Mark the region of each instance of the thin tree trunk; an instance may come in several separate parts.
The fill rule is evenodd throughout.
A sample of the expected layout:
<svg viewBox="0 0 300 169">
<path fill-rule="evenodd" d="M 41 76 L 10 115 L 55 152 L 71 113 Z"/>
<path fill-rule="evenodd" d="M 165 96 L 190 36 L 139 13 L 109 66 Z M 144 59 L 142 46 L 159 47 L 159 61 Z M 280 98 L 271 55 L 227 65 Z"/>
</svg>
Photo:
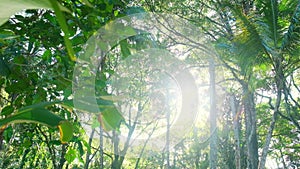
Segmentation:
<svg viewBox="0 0 300 169">
<path fill-rule="evenodd" d="M 247 83 L 242 83 L 243 89 L 243 99 L 245 116 L 246 130 L 247 155 L 248 156 L 247 163 L 247 167 L 250 169 L 257 169 L 258 167 L 258 149 L 257 132 L 256 119 L 256 115 L 254 99 L 254 93 L 249 90 L 249 87 Z"/>
<path fill-rule="evenodd" d="M 143 147 L 140 153 L 135 165 L 135 169 L 138 169 L 139 164 L 140 160 L 142 157 L 142 156 L 144 153 L 146 146 L 148 143 L 151 137 L 156 129 L 156 128 L 158 124 L 157 122 L 155 126 L 149 135 L 143 146 Z"/>
<path fill-rule="evenodd" d="M 170 144 L 170 114 L 168 110 L 167 115 L 167 125 L 166 140 L 166 150 L 165 148 L 166 154 L 166 160 L 167 164 L 166 168 L 169 169 L 170 167 L 170 146 L 169 148 Z"/>
<path fill-rule="evenodd" d="M 282 91 L 284 90 L 285 82 L 285 78 L 283 72 L 282 63 L 281 63 L 283 59 L 279 56 L 276 56 L 275 63 L 275 67 L 276 75 L 275 77 L 277 92 L 276 102 L 274 108 L 274 113 L 272 117 L 271 123 L 269 127 L 268 132 L 263 150 L 259 165 L 259 169 L 264 169 L 265 167 L 266 160 L 269 149 L 270 144 L 273 132 L 277 118 L 278 114 L 279 114 L 282 95 Z"/>
<path fill-rule="evenodd" d="M 282 161 L 282 165 L 283 163 L 284 168 L 287 168 L 287 166 L 285 162 L 284 156 L 282 150 L 280 148 L 280 154 Z"/>
<path fill-rule="evenodd" d="M 210 132 L 211 136 L 210 141 L 210 169 L 216 169 L 217 167 L 217 151 L 218 153 L 217 144 L 217 125 L 216 120 L 217 116 L 216 109 L 216 102 L 215 83 L 215 65 L 213 58 L 211 58 L 209 62 L 209 66 L 210 84 Z"/>
<path fill-rule="evenodd" d="M 265 145 L 264 145 L 262 154 L 259 165 L 259 169 L 264 169 L 265 167 L 266 160 L 270 144 L 274 128 L 275 128 L 275 124 L 277 119 L 279 108 L 280 107 L 276 108 L 275 109 L 274 114 L 273 114 L 270 126 L 269 125 L 268 133 L 266 138 Z M 280 101 L 281 95 L 280 97 L 279 95 L 277 99 L 279 100 L 280 103 Z M 280 95 L 279 93 L 281 92 L 277 93 Z"/>
<path fill-rule="evenodd" d="M 233 116 L 233 125 L 234 131 L 235 147 L 235 163 L 236 169 L 241 169 L 241 164 L 240 159 L 241 161 L 240 146 L 240 140 L 239 135 L 240 137 L 239 128 L 239 119 L 240 119 L 238 114 L 236 100 L 234 95 L 230 96 L 231 109 Z"/>
<path fill-rule="evenodd" d="M 104 134 L 103 130 L 102 125 L 99 127 L 100 131 L 100 137 L 99 135 L 100 139 L 100 168 L 104 168 L 104 154 L 103 147 L 104 149 L 103 142 L 103 132 Z"/>
<path fill-rule="evenodd" d="M 143 108 L 141 103 L 139 101 L 138 108 L 138 112 L 136 116 L 135 115 L 133 124 L 129 127 L 129 131 L 127 135 L 126 141 L 125 143 L 122 151 L 119 151 L 119 138 L 118 134 L 114 131 L 113 132 L 114 155 L 114 160 L 113 160 L 111 168 L 114 169 L 121 169 L 123 162 L 125 158 L 125 156 L 128 150 L 130 145 L 130 141 L 131 139 L 137 124 L 138 120 L 139 117 L 141 113 Z"/>
<path fill-rule="evenodd" d="M 112 142 L 113 140 L 114 157 L 114 158 L 112 162 L 111 168 L 114 169 L 118 169 L 120 168 L 119 161 L 120 156 L 119 153 L 119 141 L 118 134 L 114 131 L 113 130 L 113 134 L 112 138 L 113 136 Z"/>
<path fill-rule="evenodd" d="M 176 155 L 177 157 L 176 149 L 173 156 L 173 164 L 172 168 L 176 168 Z"/>
<path fill-rule="evenodd" d="M 63 144 L 62 147 L 60 158 L 58 169 L 62 169 L 64 165 L 64 164 L 66 161 L 65 157 L 67 146 L 66 144 Z"/>
<path fill-rule="evenodd" d="M 86 155 L 85 162 L 86 160 L 84 167 L 84 169 L 88 169 L 90 161 L 90 157 L 89 159 L 91 152 L 88 151 Z M 90 135 L 88 144 L 91 148 L 92 144 L 92 140 L 94 136 L 95 129 L 92 129 L 92 131 Z"/>
</svg>

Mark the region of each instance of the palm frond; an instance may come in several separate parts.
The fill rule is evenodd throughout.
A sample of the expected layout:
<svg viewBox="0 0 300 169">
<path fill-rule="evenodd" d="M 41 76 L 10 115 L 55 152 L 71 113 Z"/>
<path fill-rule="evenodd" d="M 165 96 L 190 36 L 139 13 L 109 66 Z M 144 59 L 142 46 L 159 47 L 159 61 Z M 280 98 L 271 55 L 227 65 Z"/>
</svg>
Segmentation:
<svg viewBox="0 0 300 169">
<path fill-rule="evenodd" d="M 300 40 L 300 2 L 298 2 L 298 3 L 293 14 L 291 18 L 290 23 L 285 34 L 284 34 L 282 42 L 280 49 L 283 50 L 291 51 L 296 49 L 299 48 Z"/>
<path fill-rule="evenodd" d="M 265 0 L 258 0 L 256 4 L 257 6 L 256 24 L 259 26 L 259 33 L 262 37 L 262 38 L 265 42 L 263 43 L 269 47 L 267 48 L 273 49 L 273 50 L 277 48 L 279 44 L 279 40 L 280 38 L 279 33 L 281 29 L 279 24 L 278 23 L 279 10 L 278 9 L 278 4 L 277 0 L 271 0 L 266 2 Z M 270 53 L 273 51 L 269 51 Z"/>
<path fill-rule="evenodd" d="M 259 64 L 261 60 L 266 60 L 264 59 L 262 53 L 267 50 L 266 49 L 264 40 L 261 37 L 258 31 L 257 26 L 253 20 L 255 19 L 245 15 L 238 7 L 234 6 L 230 5 L 232 6 L 229 6 L 236 18 L 239 29 L 233 43 L 234 53 L 238 55 L 237 59 L 237 63 L 241 69 L 242 74 L 246 75 L 251 69 L 255 64 Z"/>
</svg>

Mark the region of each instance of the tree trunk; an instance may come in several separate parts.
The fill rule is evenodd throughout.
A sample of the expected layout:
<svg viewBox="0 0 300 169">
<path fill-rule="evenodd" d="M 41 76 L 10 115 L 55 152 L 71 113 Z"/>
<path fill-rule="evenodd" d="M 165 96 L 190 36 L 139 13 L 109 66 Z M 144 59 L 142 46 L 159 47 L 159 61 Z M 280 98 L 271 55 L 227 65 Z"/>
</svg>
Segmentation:
<svg viewBox="0 0 300 169">
<path fill-rule="evenodd" d="M 120 154 L 119 149 L 119 139 L 118 135 L 114 130 L 113 133 L 113 138 L 112 142 L 113 141 L 114 157 L 113 161 L 112 162 L 111 168 L 114 169 L 119 169 L 121 166 L 119 162 L 120 157 L 119 152 Z"/>
<path fill-rule="evenodd" d="M 235 163 L 236 169 L 241 169 L 241 163 L 240 144 L 240 140 L 239 135 L 240 137 L 239 126 L 240 128 L 239 119 L 240 119 L 239 116 L 237 108 L 236 99 L 234 95 L 233 95 L 231 96 L 230 97 L 231 109 L 233 116 L 233 125 L 234 131 L 235 149 Z"/>
<path fill-rule="evenodd" d="M 276 73 L 275 80 L 276 84 L 277 92 L 276 102 L 274 108 L 274 112 L 271 121 L 266 139 L 261 158 L 259 165 L 259 169 L 264 169 L 265 167 L 266 160 L 269 149 L 270 144 L 272 136 L 274 130 L 277 117 L 280 111 L 280 107 L 282 95 L 283 89 L 284 91 L 285 82 L 285 78 L 283 73 L 282 60 L 283 60 L 282 57 L 278 56 L 276 56 L 275 62 L 275 66 L 274 68 Z"/>
<path fill-rule="evenodd" d="M 246 134 L 247 154 L 248 157 L 247 162 L 247 168 L 252 169 L 257 169 L 258 167 L 258 148 L 257 133 L 256 118 L 256 114 L 254 98 L 254 94 L 253 92 L 249 90 L 249 87 L 247 83 L 243 83 L 242 85 L 243 89 L 243 100 L 245 117 L 246 129 Z"/>
<path fill-rule="evenodd" d="M 218 153 L 217 144 L 217 130 L 216 115 L 217 117 L 216 110 L 216 102 L 215 83 L 215 65 L 213 58 L 211 58 L 209 62 L 209 66 L 210 84 L 210 132 L 211 136 L 210 141 L 210 169 L 216 169 L 217 167 L 217 151 Z"/>
<path fill-rule="evenodd" d="M 167 115 L 167 125 L 166 140 L 166 151 L 165 149 L 166 153 L 166 160 L 167 164 L 166 169 L 169 169 L 170 167 L 170 113 L 168 110 Z"/>
<path fill-rule="evenodd" d="M 84 169 L 88 169 L 89 167 L 90 160 L 90 156 L 91 152 L 89 151 L 88 150 L 85 158 L 86 163 L 85 161 Z M 92 141 L 94 136 L 95 129 L 92 129 L 92 131 L 89 138 L 88 144 L 91 148 L 92 145 Z"/>
<path fill-rule="evenodd" d="M 103 130 L 102 125 L 98 128 L 100 129 L 100 134 L 99 139 L 100 137 L 100 168 L 104 168 L 104 150 L 103 152 L 104 149 L 103 140 L 104 142 L 103 138 L 104 140 L 103 134 L 104 134 Z"/>
</svg>

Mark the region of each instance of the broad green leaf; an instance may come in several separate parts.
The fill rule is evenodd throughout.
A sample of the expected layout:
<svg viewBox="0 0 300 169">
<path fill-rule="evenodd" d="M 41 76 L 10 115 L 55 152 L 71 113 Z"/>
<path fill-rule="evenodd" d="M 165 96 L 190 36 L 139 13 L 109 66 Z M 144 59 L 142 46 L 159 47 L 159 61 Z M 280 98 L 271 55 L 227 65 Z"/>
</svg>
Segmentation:
<svg viewBox="0 0 300 169">
<path fill-rule="evenodd" d="M 10 105 L 5 107 L 4 107 L 1 112 L 1 115 L 10 115 L 12 112 L 13 114 L 14 108 Z"/>
<path fill-rule="evenodd" d="M 72 124 L 68 121 L 61 121 L 58 126 L 60 133 L 60 139 L 62 143 L 66 143 L 70 141 L 73 137 L 73 128 Z"/>
<path fill-rule="evenodd" d="M 31 110 L 43 108 L 56 104 L 63 104 L 64 101 L 55 101 L 51 102 L 43 102 L 39 103 L 24 107 L 18 110 L 19 113 L 26 112 Z M 67 103 L 67 100 L 66 101 Z"/>
<path fill-rule="evenodd" d="M 10 122 L 14 122 L 15 118 L 21 122 L 23 117 L 25 117 L 24 122 L 35 122 L 39 123 L 44 124 L 51 127 L 58 127 L 60 131 L 60 135 L 62 143 L 69 141 L 72 138 L 70 134 L 73 133 L 73 129 L 71 125 L 62 118 L 48 111 L 48 110 L 44 108 L 53 105 L 58 104 L 65 108 L 70 109 L 74 108 L 73 100 L 62 100 L 64 101 L 44 102 L 32 105 L 19 109 L 18 113 L 12 116 L 7 119 L 3 119 L 3 122 L 0 121 L 0 126 Z M 115 100 L 110 96 L 101 96 L 97 101 L 98 105 L 97 106 L 101 112 L 98 118 L 99 123 L 101 124 L 106 131 L 114 130 L 119 128 L 120 123 L 123 119 L 123 117 L 116 108 L 111 100 Z M 81 101 L 83 107 L 90 106 L 88 102 Z M 36 110 L 41 111 L 45 113 L 47 117 L 41 115 L 41 113 L 36 113 Z M 81 111 L 80 107 L 76 108 Z M 81 109 L 85 112 L 85 108 Z M 94 111 L 89 113 L 95 113 Z M 54 119 L 50 121 L 49 119 Z M 50 122 L 54 121 L 55 123 Z M 87 99 L 87 101 L 89 100 L 91 99 Z"/>
<path fill-rule="evenodd" d="M 60 138 L 62 143 L 66 143 L 72 139 L 73 132 L 73 128 L 71 124 L 64 119 L 55 114 L 52 113 L 48 110 L 44 108 L 45 106 L 50 105 L 50 101 L 45 103 L 42 103 L 34 105 L 29 106 L 24 108 L 13 115 L 0 120 L 0 126 L 6 125 L 12 123 L 36 123 L 45 125 L 54 128 L 58 127 L 60 132 Z"/>
<path fill-rule="evenodd" d="M 35 108 L 37 109 L 32 109 L 28 111 L 18 112 L 15 114 L 6 118 L 0 120 L 0 126 L 11 123 L 17 123 L 30 122 L 42 124 L 46 125 L 50 127 L 57 127 L 61 121 L 65 120 L 64 119 L 52 113 L 48 110 L 43 108 Z"/>
<path fill-rule="evenodd" d="M 0 25 L 4 24 L 11 16 L 20 11 L 26 9 L 40 9 L 42 8 L 47 9 L 51 9 L 52 7 L 50 2 L 55 0 L 1 0 L 0 3 Z M 64 11 L 68 11 L 68 9 L 60 5 L 60 9 Z"/>
<path fill-rule="evenodd" d="M 120 125 L 121 121 L 123 121 L 123 117 L 122 116 L 119 112 L 115 107 L 111 108 L 108 108 L 104 110 L 104 111 L 99 114 L 98 119 L 99 123 L 100 123 L 104 130 L 108 131 L 116 129 L 118 129 Z"/>
</svg>

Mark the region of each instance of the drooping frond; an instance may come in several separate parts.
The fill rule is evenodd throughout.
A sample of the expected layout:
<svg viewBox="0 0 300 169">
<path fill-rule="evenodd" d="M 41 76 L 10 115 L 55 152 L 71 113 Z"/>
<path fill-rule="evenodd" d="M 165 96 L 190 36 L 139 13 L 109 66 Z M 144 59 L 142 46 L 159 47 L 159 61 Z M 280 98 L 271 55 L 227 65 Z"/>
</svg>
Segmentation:
<svg viewBox="0 0 300 169">
<path fill-rule="evenodd" d="M 278 47 L 280 38 L 279 33 L 281 29 L 278 23 L 278 14 L 279 16 L 278 4 L 277 0 L 271 0 L 267 1 L 263 0 L 258 0 L 256 6 L 257 4 L 257 11 L 256 20 L 257 28 L 261 37 L 264 42 L 264 45 L 269 53 L 272 53 L 274 49 Z"/>
<path fill-rule="evenodd" d="M 263 55 L 261 54 L 266 50 L 265 48 L 265 44 L 264 40 L 260 37 L 257 27 L 254 22 L 251 22 L 255 19 L 248 16 L 246 16 L 238 7 L 230 5 L 232 6 L 229 6 L 233 12 L 236 18 L 237 25 L 239 28 L 234 39 L 234 53 L 238 55 L 237 59 L 237 63 L 240 67 L 241 69 L 241 73 L 245 75 L 251 71 L 251 66 L 252 68 L 255 64 L 259 64 L 260 60 L 262 60 Z"/>
<path fill-rule="evenodd" d="M 298 3 L 293 14 L 291 18 L 290 23 L 286 32 L 284 35 L 281 46 L 281 50 L 285 50 L 289 51 L 296 50 L 298 47 L 299 49 L 300 39 L 300 1 L 298 1 Z"/>
</svg>

